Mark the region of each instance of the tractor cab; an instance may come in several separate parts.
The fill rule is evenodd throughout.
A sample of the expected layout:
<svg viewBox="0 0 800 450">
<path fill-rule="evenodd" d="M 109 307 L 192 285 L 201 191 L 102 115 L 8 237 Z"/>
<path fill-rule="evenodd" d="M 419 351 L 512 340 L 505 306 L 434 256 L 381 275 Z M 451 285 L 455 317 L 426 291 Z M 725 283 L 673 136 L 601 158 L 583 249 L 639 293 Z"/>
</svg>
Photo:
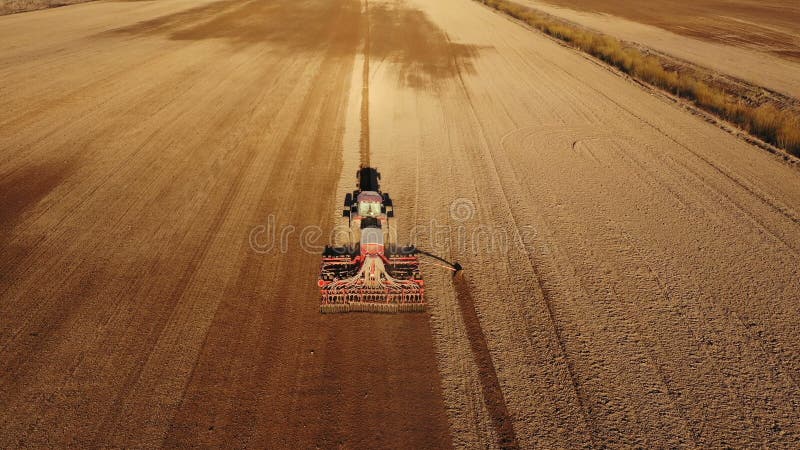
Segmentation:
<svg viewBox="0 0 800 450">
<path fill-rule="evenodd" d="M 373 218 L 379 218 L 383 213 L 383 197 L 378 192 L 370 191 L 365 191 L 358 194 L 357 199 L 357 214 L 362 218 L 368 217 Z"/>
<path fill-rule="evenodd" d="M 374 168 L 362 167 L 357 173 L 359 180 L 358 189 L 345 195 L 344 203 L 343 216 L 350 219 L 349 225 L 355 225 L 361 228 L 381 228 L 388 223 L 388 219 L 394 217 L 393 204 L 392 200 L 387 193 L 381 193 L 378 182 L 380 175 Z"/>
</svg>

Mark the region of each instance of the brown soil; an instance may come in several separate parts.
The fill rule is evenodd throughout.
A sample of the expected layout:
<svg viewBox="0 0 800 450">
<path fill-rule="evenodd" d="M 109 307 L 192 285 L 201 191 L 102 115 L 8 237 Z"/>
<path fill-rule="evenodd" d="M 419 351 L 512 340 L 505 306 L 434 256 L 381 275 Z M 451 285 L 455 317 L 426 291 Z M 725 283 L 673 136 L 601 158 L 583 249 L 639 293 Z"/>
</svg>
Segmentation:
<svg viewBox="0 0 800 450">
<path fill-rule="evenodd" d="M 470 342 L 470 346 L 478 368 L 478 372 L 487 409 L 499 440 L 498 444 L 505 449 L 519 448 L 511 417 L 508 411 L 506 403 L 489 350 L 487 341 L 480 322 L 472 295 L 473 288 L 470 284 L 466 274 L 462 270 L 455 274 L 453 280 L 459 307 L 467 336 Z"/>
<path fill-rule="evenodd" d="M 176 0 L 168 2 L 103 2 L 0 17 L 0 375 L 0 443 L 1 447 L 170 446 L 403 448 L 588 447 L 792 447 L 800 437 L 800 339 L 796 301 L 800 293 L 800 180 L 797 170 L 576 53 L 470 0 L 369 0 L 369 21 L 356 0 L 255 1 Z M 469 290 L 455 289 L 449 271 L 424 265 L 430 310 L 424 315 L 319 315 L 316 283 L 320 252 L 300 245 L 306 225 L 330 229 L 361 154 L 361 111 L 366 110 L 370 159 L 395 201 L 400 240 L 434 222 L 445 227 L 412 239 L 421 247 L 465 265 Z M 285 247 L 261 253 L 251 248 L 251 232 L 273 219 L 279 227 L 294 226 Z M 364 39 L 369 22 L 368 108 L 362 108 Z M 472 206 L 466 216 L 453 214 L 453 201 Z M 510 235 L 512 246 L 485 246 Z"/>
<path fill-rule="evenodd" d="M 360 3 L 311 1 L 272 3 L 237 1 L 200 5 L 83 38 L 82 51 L 63 59 L 46 55 L 16 74 L 61 73 L 39 87 L 15 89 L 24 103 L 2 110 L 2 216 L 4 249 L 18 247 L 26 250 L 3 254 L 2 277 L 2 436 L 3 446 L 107 446 L 194 445 L 287 447 L 448 448 L 450 439 L 427 315 L 382 316 L 378 315 L 320 316 L 315 281 L 320 256 L 305 252 L 294 238 L 285 253 L 256 254 L 248 245 L 249 231 L 275 213 L 284 224 L 330 226 L 331 212 L 341 200 L 332 189 L 339 177 L 342 129 L 354 57 L 360 46 Z"/>
</svg>

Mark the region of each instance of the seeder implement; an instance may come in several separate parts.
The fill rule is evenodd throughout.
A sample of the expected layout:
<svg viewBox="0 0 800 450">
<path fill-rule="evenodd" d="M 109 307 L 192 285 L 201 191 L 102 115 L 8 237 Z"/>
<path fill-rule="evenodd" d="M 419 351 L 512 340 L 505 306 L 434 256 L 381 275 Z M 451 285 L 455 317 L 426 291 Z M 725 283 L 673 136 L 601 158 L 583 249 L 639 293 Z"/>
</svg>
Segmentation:
<svg viewBox="0 0 800 450">
<path fill-rule="evenodd" d="M 322 256 L 322 262 L 318 283 L 321 294 L 320 312 L 325 313 L 354 312 L 373 312 L 388 313 L 425 311 L 424 282 L 419 270 L 418 250 L 413 246 L 384 245 L 384 224 L 388 230 L 389 220 L 393 215 L 393 204 L 389 195 L 380 191 L 378 182 L 380 175 L 375 168 L 363 167 L 357 173 L 359 189 L 345 196 L 343 216 L 348 217 L 351 227 L 357 227 L 360 234 L 359 243 L 339 247 L 327 246 Z"/>
</svg>

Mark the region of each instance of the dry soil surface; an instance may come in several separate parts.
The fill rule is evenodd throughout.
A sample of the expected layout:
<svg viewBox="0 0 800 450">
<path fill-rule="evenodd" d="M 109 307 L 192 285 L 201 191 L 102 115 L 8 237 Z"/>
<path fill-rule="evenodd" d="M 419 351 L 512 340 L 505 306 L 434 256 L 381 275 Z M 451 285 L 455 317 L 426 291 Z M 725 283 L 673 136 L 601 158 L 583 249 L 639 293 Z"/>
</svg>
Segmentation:
<svg viewBox="0 0 800 450">
<path fill-rule="evenodd" d="M 800 438 L 800 277 L 800 175 L 797 170 L 574 52 L 472 1 L 241 0 L 101 2 L 0 17 L 0 446 L 106 446 L 427 447 L 726 446 L 792 447 Z M 379 169 L 396 205 L 398 236 L 467 267 L 456 279 L 434 264 L 424 266 L 430 304 L 429 314 L 320 316 L 317 306 L 318 246 L 326 242 L 344 193 L 352 188 L 354 168 L 366 158 Z"/>
</svg>

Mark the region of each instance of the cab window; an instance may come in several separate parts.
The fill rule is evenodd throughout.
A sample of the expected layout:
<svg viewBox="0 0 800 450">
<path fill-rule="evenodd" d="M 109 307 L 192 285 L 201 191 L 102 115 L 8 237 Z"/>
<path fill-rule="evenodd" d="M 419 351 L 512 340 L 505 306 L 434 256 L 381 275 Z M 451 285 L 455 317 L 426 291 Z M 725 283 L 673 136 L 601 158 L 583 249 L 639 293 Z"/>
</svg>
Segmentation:
<svg viewBox="0 0 800 450">
<path fill-rule="evenodd" d="M 363 201 L 359 202 L 359 206 L 358 210 L 360 216 L 367 217 L 376 217 L 380 216 L 381 212 L 381 204 L 377 202 L 371 202 Z"/>
</svg>

